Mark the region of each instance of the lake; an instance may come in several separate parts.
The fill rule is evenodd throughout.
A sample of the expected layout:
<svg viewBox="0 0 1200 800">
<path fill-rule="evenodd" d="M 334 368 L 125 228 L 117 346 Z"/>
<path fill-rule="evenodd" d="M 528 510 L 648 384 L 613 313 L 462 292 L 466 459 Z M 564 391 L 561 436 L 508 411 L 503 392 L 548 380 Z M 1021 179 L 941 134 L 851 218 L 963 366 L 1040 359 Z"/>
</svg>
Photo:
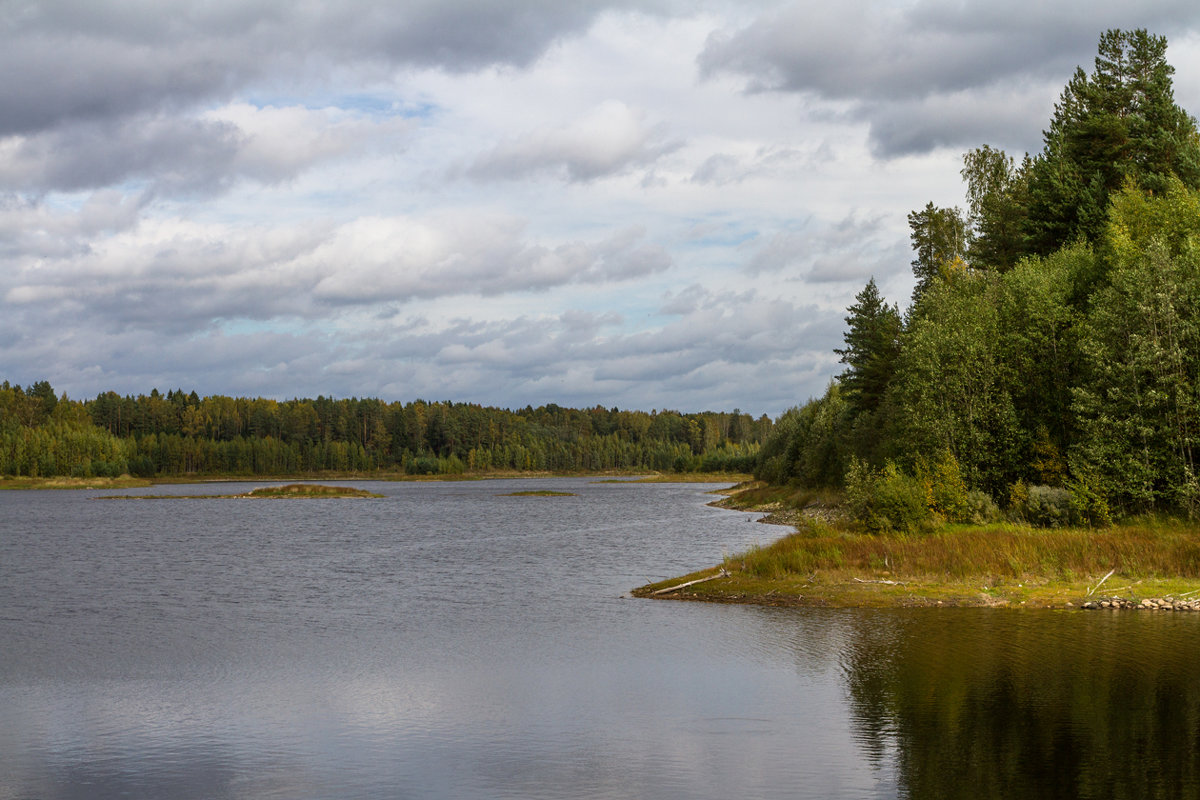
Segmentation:
<svg viewBox="0 0 1200 800">
<path fill-rule="evenodd" d="M 0 491 L 0 800 L 76 798 L 861 798 L 1200 797 L 1200 615 L 980 609 L 858 610 L 764 608 L 629 599 L 629 588 L 717 563 L 723 555 L 779 537 L 784 529 L 754 523 L 758 515 L 708 508 L 710 485 L 599 483 L 583 478 L 449 483 L 345 483 L 385 494 L 381 499 L 99 501 L 102 492 Z M 154 494 L 234 494 L 264 483 L 155 487 Z M 573 492 L 569 497 L 509 497 L 505 493 L 533 488 Z"/>
</svg>

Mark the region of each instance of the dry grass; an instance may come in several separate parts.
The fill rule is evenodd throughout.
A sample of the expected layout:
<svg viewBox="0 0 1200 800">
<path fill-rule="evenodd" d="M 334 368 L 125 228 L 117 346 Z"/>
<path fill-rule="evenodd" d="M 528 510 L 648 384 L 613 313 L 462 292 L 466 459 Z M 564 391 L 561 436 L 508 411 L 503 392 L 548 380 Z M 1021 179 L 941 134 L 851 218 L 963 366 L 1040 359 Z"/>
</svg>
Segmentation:
<svg viewBox="0 0 1200 800">
<path fill-rule="evenodd" d="M 752 476 L 742 473 L 720 473 L 696 472 L 694 473 L 659 473 L 651 475 L 636 477 L 633 482 L 644 483 L 737 483 L 749 480 Z"/>
<path fill-rule="evenodd" d="M 1037 529 L 1022 525 L 950 526 L 926 535 L 877 535 L 853 533 L 815 523 L 807 529 L 734 558 L 728 566 L 759 578 L 780 578 L 823 570 L 848 570 L 855 573 L 886 574 L 915 577 L 941 576 L 951 580 L 985 575 L 1011 579 L 1029 576 L 1066 580 L 1113 570 L 1127 576 L 1200 578 L 1200 529 L 1180 523 L 1127 525 L 1104 529 Z"/>
<path fill-rule="evenodd" d="M 868 534 L 846 525 L 808 518 L 800 520 L 797 531 L 773 543 L 728 558 L 718 567 L 634 590 L 636 595 L 647 596 L 654 590 L 724 570 L 728 575 L 667 596 L 729 602 L 850 606 L 907 605 L 1015 605 L 1048 606 L 1077 605 L 1091 596 L 1158 597 L 1200 594 L 1200 526 L 1176 520 L 1143 519 L 1104 529 L 1040 529 L 1016 523 L 948 526 L 928 534 Z M 767 499 L 767 509 L 788 502 L 770 494 L 788 491 L 768 487 L 757 489 L 759 499 Z M 822 498 L 799 498 L 811 508 L 823 507 Z M 735 498 L 739 507 L 753 506 L 744 493 Z M 1100 592 L 1096 586 L 1111 571 Z"/>
<path fill-rule="evenodd" d="M 151 481 L 126 475 L 115 478 L 103 477 L 77 478 L 67 476 L 46 478 L 16 477 L 7 476 L 0 478 L 0 489 L 28 490 L 33 489 L 112 489 L 145 487 L 151 485 Z"/>
</svg>

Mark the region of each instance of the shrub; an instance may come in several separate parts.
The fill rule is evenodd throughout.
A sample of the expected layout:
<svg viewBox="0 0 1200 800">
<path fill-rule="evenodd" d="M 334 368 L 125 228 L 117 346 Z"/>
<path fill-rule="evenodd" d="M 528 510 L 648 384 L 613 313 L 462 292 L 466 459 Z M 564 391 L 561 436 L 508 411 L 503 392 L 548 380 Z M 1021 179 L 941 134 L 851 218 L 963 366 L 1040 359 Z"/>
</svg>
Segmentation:
<svg viewBox="0 0 1200 800">
<path fill-rule="evenodd" d="M 964 516 L 960 521 L 980 525 L 999 521 L 1001 517 L 1000 509 L 991 496 L 982 491 L 972 490 L 967 493 L 964 499 Z"/>
<path fill-rule="evenodd" d="M 129 469 L 127 461 L 120 457 L 119 459 L 111 461 L 92 462 L 91 468 L 94 476 L 102 477 L 117 478 L 128 473 Z"/>
<path fill-rule="evenodd" d="M 1043 485 L 1035 485 L 1027 487 L 1024 508 L 1020 509 L 1021 516 L 1032 525 L 1039 527 L 1065 527 L 1072 523 L 1074 516 L 1072 512 L 1072 495 L 1070 491 L 1062 488 Z"/>
<path fill-rule="evenodd" d="M 861 461 L 853 459 L 846 476 L 846 490 L 847 502 L 853 517 L 871 531 L 882 532 L 890 531 L 911 532 L 930 527 L 934 520 L 927 499 L 926 487 L 921 480 L 903 474 L 890 460 L 880 471 L 873 470 Z"/>
<path fill-rule="evenodd" d="M 1075 524 L 1083 524 L 1092 527 L 1106 527 L 1112 525 L 1112 518 L 1106 495 L 1100 487 L 1100 481 L 1092 473 L 1082 473 L 1066 483 L 1070 498 L 1070 504 L 1072 511 L 1072 519 Z"/>
<path fill-rule="evenodd" d="M 930 466 L 922 459 L 917 463 L 916 474 L 925 491 L 927 504 L 932 512 L 943 520 L 955 522 L 970 521 L 970 514 L 968 498 L 969 493 L 956 458 L 947 450 L 934 465 Z"/>
<path fill-rule="evenodd" d="M 420 456 L 410 460 L 406 466 L 406 473 L 413 475 L 428 475 L 437 474 L 439 467 L 438 459 L 426 456 Z"/>
</svg>

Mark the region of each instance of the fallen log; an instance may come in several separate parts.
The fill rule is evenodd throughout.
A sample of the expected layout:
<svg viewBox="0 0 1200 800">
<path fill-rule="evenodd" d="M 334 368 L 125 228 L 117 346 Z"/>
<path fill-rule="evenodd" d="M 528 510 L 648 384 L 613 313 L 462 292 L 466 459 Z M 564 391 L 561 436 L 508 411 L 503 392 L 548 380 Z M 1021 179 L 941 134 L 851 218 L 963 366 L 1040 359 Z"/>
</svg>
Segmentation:
<svg viewBox="0 0 1200 800">
<path fill-rule="evenodd" d="M 697 579 L 673 586 L 657 590 L 651 593 L 651 596 L 672 592 L 703 582 L 727 576 L 728 574 L 725 570 L 721 570 L 720 572 L 714 575 Z"/>
<path fill-rule="evenodd" d="M 1105 581 L 1115 573 L 1115 568 L 1107 574 L 1093 587 L 1089 588 L 1086 596 L 1090 597 Z"/>
</svg>

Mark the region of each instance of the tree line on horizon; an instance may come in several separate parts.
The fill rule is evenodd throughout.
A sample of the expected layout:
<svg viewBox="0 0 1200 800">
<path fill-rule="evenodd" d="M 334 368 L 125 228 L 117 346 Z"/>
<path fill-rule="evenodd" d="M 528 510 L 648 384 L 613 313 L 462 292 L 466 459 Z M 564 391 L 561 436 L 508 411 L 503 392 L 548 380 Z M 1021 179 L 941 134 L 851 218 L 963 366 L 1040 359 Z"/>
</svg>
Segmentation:
<svg viewBox="0 0 1200 800">
<path fill-rule="evenodd" d="M 841 358 L 845 368 L 822 396 L 784 413 L 760 453 L 757 478 L 809 487 L 843 487 L 868 506 L 867 493 L 891 499 L 893 523 L 908 513 L 967 519 L 991 502 L 1017 509 L 1040 503 L 1043 511 L 1094 524 L 1116 516 L 1156 511 L 1200 515 L 1200 481 L 1197 476 L 1200 429 L 1200 137 L 1195 120 L 1175 103 L 1165 38 L 1142 31 L 1109 30 L 1101 36 L 1093 72 L 1077 69 L 1059 97 L 1040 153 L 1018 160 L 985 144 L 963 157 L 966 210 L 928 205 L 909 214 L 916 286 L 906 309 L 884 302 L 872 278 L 849 306 Z M 887 512 L 863 506 L 863 517 L 888 528 Z"/>
<path fill-rule="evenodd" d="M 598 407 L 582 410 L 550 405 L 513 410 L 464 403 L 415 401 L 404 403 L 365 398 L 270 399 L 199 395 L 178 390 L 130 396 L 109 391 L 83 402 L 58 395 L 47 380 L 23 386 L 0 382 L 0 476 L 94 476 L 279 475 L 317 473 L 402 473 L 412 475 L 446 475 L 494 471 L 580 472 L 618 470 L 650 470 L 664 472 L 751 472 L 761 443 L 774 427 L 769 417 L 730 412 L 627 411 Z"/>
</svg>

